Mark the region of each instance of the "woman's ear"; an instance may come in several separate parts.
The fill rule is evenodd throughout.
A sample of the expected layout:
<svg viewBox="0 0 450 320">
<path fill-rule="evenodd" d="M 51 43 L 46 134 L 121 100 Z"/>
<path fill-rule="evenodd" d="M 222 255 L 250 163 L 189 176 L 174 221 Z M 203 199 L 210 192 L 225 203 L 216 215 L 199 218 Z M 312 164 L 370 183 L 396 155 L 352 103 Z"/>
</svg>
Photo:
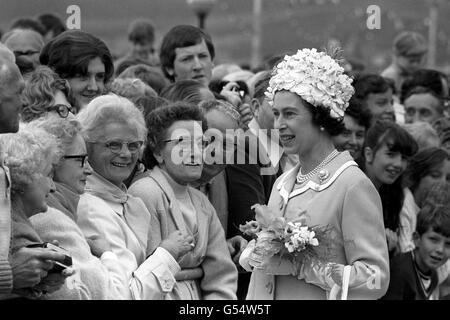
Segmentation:
<svg viewBox="0 0 450 320">
<path fill-rule="evenodd" d="M 258 117 L 260 104 L 258 100 L 259 99 L 253 98 L 251 101 L 251 107 L 255 117 L 256 118 Z"/>
<path fill-rule="evenodd" d="M 365 147 L 363 151 L 364 151 L 364 157 L 366 161 L 367 162 L 371 163 L 373 161 L 374 155 L 372 149 L 369 147 Z"/>
</svg>

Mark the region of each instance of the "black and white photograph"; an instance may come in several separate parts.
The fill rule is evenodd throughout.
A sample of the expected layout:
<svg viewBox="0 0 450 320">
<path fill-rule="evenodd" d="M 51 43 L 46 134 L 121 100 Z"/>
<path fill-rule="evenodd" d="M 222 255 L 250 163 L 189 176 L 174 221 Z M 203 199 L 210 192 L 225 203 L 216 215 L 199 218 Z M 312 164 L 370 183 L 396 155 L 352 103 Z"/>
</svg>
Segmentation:
<svg viewBox="0 0 450 320">
<path fill-rule="evenodd" d="M 0 0 L 0 304 L 20 309 L 37 301 L 126 300 L 111 304 L 124 309 L 138 299 L 169 319 L 271 319 L 298 306 L 318 314 L 328 307 L 295 300 L 379 300 L 380 307 L 388 300 L 450 300 L 450 11 L 449 0 Z"/>
</svg>

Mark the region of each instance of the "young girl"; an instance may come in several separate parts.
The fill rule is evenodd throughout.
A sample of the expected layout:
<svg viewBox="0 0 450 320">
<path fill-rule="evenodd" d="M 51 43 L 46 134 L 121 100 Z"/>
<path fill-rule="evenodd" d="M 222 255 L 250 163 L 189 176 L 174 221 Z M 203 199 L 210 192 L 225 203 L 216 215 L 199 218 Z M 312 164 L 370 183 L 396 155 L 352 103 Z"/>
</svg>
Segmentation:
<svg viewBox="0 0 450 320">
<path fill-rule="evenodd" d="M 410 134 L 395 123 L 383 121 L 378 121 L 368 130 L 362 154 L 362 158 L 359 161 L 360 166 L 375 186 L 379 193 L 382 201 L 384 221 L 390 256 L 395 253 L 398 243 L 398 235 L 400 231 L 400 213 L 404 200 L 404 193 L 402 183 L 402 178 L 408 163 L 408 159 L 417 152 L 418 145 Z"/>
</svg>

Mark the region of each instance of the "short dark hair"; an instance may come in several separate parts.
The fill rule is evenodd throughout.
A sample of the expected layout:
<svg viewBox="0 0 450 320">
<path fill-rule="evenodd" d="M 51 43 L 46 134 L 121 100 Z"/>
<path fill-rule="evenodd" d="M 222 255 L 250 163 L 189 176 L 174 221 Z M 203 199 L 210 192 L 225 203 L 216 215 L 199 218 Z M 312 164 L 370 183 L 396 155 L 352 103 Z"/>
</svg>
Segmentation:
<svg viewBox="0 0 450 320">
<path fill-rule="evenodd" d="M 128 29 L 128 40 L 133 43 L 142 44 L 146 42 L 154 42 L 155 37 L 154 30 L 154 26 L 152 21 L 147 19 L 138 19 L 133 21 L 130 25 Z"/>
<path fill-rule="evenodd" d="M 371 120 L 372 116 L 370 112 L 361 101 L 353 97 L 349 100 L 349 105 L 345 111 L 345 115 L 351 117 L 355 119 L 358 125 L 362 126 L 367 130 L 368 130 L 371 124 Z"/>
<path fill-rule="evenodd" d="M 448 203 L 444 204 L 429 204 L 424 206 L 418 213 L 417 218 L 416 232 L 421 236 L 425 233 L 431 228 L 431 230 L 444 236 L 445 237 L 450 237 L 450 207 Z"/>
<path fill-rule="evenodd" d="M 415 71 L 402 82 L 401 91 L 401 101 L 404 101 L 407 93 L 415 87 L 419 86 L 428 88 L 435 92 L 435 94 L 442 98 L 446 97 L 444 93 L 445 89 L 443 85 L 442 80 L 447 80 L 445 74 L 441 72 L 436 70 L 426 69 L 420 69 Z"/>
<path fill-rule="evenodd" d="M 116 77 L 121 78 L 138 78 L 151 87 L 159 94 L 160 94 L 163 88 L 167 86 L 167 80 L 162 74 L 160 69 L 155 67 L 149 66 L 145 64 L 137 64 L 127 68 Z"/>
<path fill-rule="evenodd" d="M 29 29 L 37 32 L 43 36 L 45 35 L 46 31 L 45 32 L 45 27 L 38 21 L 34 19 L 30 18 L 19 18 L 13 22 L 10 28 L 10 30 L 17 29 Z"/>
<path fill-rule="evenodd" d="M 141 64 L 142 65 L 146 65 L 150 66 L 150 63 L 147 61 L 138 57 L 130 57 L 128 58 L 122 59 L 117 62 L 116 61 L 115 75 L 116 77 L 120 75 L 123 71 L 129 68 L 129 67 Z"/>
<path fill-rule="evenodd" d="M 355 97 L 362 101 L 366 99 L 369 94 L 373 94 L 384 93 L 390 89 L 391 87 L 388 81 L 383 77 L 379 75 L 375 74 L 362 74 L 354 78 L 353 85 L 355 92 L 354 97 Z"/>
<path fill-rule="evenodd" d="M 440 148 L 435 147 L 431 147 L 422 150 L 415 154 L 410 160 L 407 169 L 405 173 L 405 185 L 410 188 L 413 193 L 418 186 L 422 178 L 429 174 L 431 169 L 437 165 L 441 164 L 446 160 L 450 160 L 450 155 L 444 150 Z"/>
<path fill-rule="evenodd" d="M 335 136 L 341 133 L 345 130 L 345 125 L 343 121 L 343 117 L 341 118 L 337 118 L 331 117 L 330 109 L 320 105 L 319 106 L 315 106 L 306 101 L 307 100 L 302 99 L 305 106 L 311 113 L 312 117 L 312 123 L 319 127 L 323 127 L 327 133 L 331 136 Z"/>
<path fill-rule="evenodd" d="M 169 80 L 173 81 L 174 79 L 167 71 L 168 68 L 173 68 L 173 64 L 176 56 L 175 49 L 180 48 L 197 45 L 204 40 L 205 42 L 212 60 L 215 58 L 215 50 L 210 35 L 201 29 L 190 25 L 179 25 L 172 28 L 163 38 L 160 51 L 160 55 L 161 67 L 164 74 Z"/>
<path fill-rule="evenodd" d="M 161 91 L 160 96 L 172 102 L 184 101 L 198 105 L 202 100 L 200 94 L 200 89 L 210 89 L 203 84 L 195 80 L 182 80 L 172 83 L 167 86 Z"/>
<path fill-rule="evenodd" d="M 432 89 L 425 87 L 419 86 L 415 86 L 417 87 L 412 88 L 403 96 L 402 97 L 401 103 L 404 103 L 407 99 L 413 95 L 422 94 L 429 94 L 435 98 L 438 102 L 438 109 L 437 111 L 442 114 L 444 111 L 444 104 L 442 98 L 435 93 Z"/>
<path fill-rule="evenodd" d="M 161 150 L 164 144 L 163 140 L 165 139 L 167 130 L 170 126 L 177 121 L 190 120 L 201 121 L 203 131 L 207 130 L 207 124 L 202 111 L 198 106 L 182 101 L 160 107 L 159 107 L 148 113 L 145 119 L 148 131 L 147 138 L 147 143 L 144 150 L 142 161 L 148 170 L 158 165 L 158 163 L 153 154 L 153 153 Z"/>
<path fill-rule="evenodd" d="M 107 46 L 103 41 L 89 33 L 78 30 L 69 30 L 62 33 L 48 42 L 41 51 L 40 58 L 41 64 L 46 65 L 50 67 L 63 78 L 70 78 L 80 74 L 86 74 L 89 62 L 94 58 L 99 57 L 105 66 L 105 83 L 110 81 L 114 73 L 114 68 L 112 56 Z"/>
<path fill-rule="evenodd" d="M 38 16 L 37 19 L 40 23 L 44 26 L 46 35 L 49 31 L 53 31 L 53 36 L 55 37 L 68 29 L 66 27 L 59 16 L 53 13 L 45 13 Z"/>
</svg>

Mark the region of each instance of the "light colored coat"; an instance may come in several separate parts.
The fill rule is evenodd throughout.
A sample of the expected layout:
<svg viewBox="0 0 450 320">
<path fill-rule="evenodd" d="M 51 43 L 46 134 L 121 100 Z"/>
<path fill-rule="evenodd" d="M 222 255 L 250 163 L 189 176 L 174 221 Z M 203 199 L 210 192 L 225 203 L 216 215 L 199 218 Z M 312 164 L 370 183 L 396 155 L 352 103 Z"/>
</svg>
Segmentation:
<svg viewBox="0 0 450 320">
<path fill-rule="evenodd" d="M 274 185 L 268 205 L 274 211 L 290 220 L 298 218 L 305 209 L 309 225 L 331 226 L 336 234 L 336 244 L 332 262 L 344 265 L 351 265 L 352 269 L 349 288 L 348 299 L 376 299 L 382 297 L 386 292 L 389 281 L 389 264 L 385 230 L 383 220 L 381 201 L 377 191 L 371 182 L 357 166 L 348 152 L 343 152 L 323 168 L 329 172 L 329 176 L 321 182 L 317 176 L 300 188 L 293 190 L 300 164 L 278 178 Z M 248 292 L 247 299 L 281 300 L 286 299 L 326 299 L 329 291 L 334 283 L 329 275 L 312 268 L 307 268 L 305 273 L 299 279 L 282 269 L 282 264 L 279 271 L 272 270 L 270 275 L 261 270 L 253 270 Z"/>
<path fill-rule="evenodd" d="M 120 189 L 93 171 L 92 175 L 88 176 L 85 193 L 81 195 L 77 209 L 77 223 L 82 231 L 86 238 L 99 237 L 107 240 L 113 253 L 117 255 L 119 261 L 126 274 L 132 298 L 138 300 L 154 300 L 163 299 L 167 292 L 171 291 L 175 282 L 174 276 L 181 268 L 171 254 L 161 247 L 149 251 L 148 245 L 151 241 L 151 216 L 140 199 L 128 195 L 124 186 Z M 129 208 L 125 210 L 125 204 L 117 200 L 122 197 L 126 197 Z M 99 193 L 105 195 L 100 197 Z"/>
<path fill-rule="evenodd" d="M 183 270 L 200 267 L 204 274 L 202 278 L 195 281 L 196 285 L 187 287 L 182 281 L 178 281 L 171 295 L 173 299 L 194 299 L 198 297 L 202 299 L 236 299 L 237 281 L 237 270 L 231 258 L 226 242 L 224 231 L 213 207 L 204 194 L 191 187 L 187 188 L 197 214 L 197 233 L 193 235 L 196 247 L 178 262 Z M 171 233 L 177 230 L 189 233 L 175 195 L 166 178 L 159 168 L 155 166 L 153 170 L 144 173 L 129 187 L 129 193 L 142 199 L 152 216 L 152 222 L 156 220 L 160 223 L 152 224 L 152 234 L 153 247 L 157 246 L 161 240 L 165 239 Z M 160 237 L 158 242 L 157 235 Z"/>
</svg>

